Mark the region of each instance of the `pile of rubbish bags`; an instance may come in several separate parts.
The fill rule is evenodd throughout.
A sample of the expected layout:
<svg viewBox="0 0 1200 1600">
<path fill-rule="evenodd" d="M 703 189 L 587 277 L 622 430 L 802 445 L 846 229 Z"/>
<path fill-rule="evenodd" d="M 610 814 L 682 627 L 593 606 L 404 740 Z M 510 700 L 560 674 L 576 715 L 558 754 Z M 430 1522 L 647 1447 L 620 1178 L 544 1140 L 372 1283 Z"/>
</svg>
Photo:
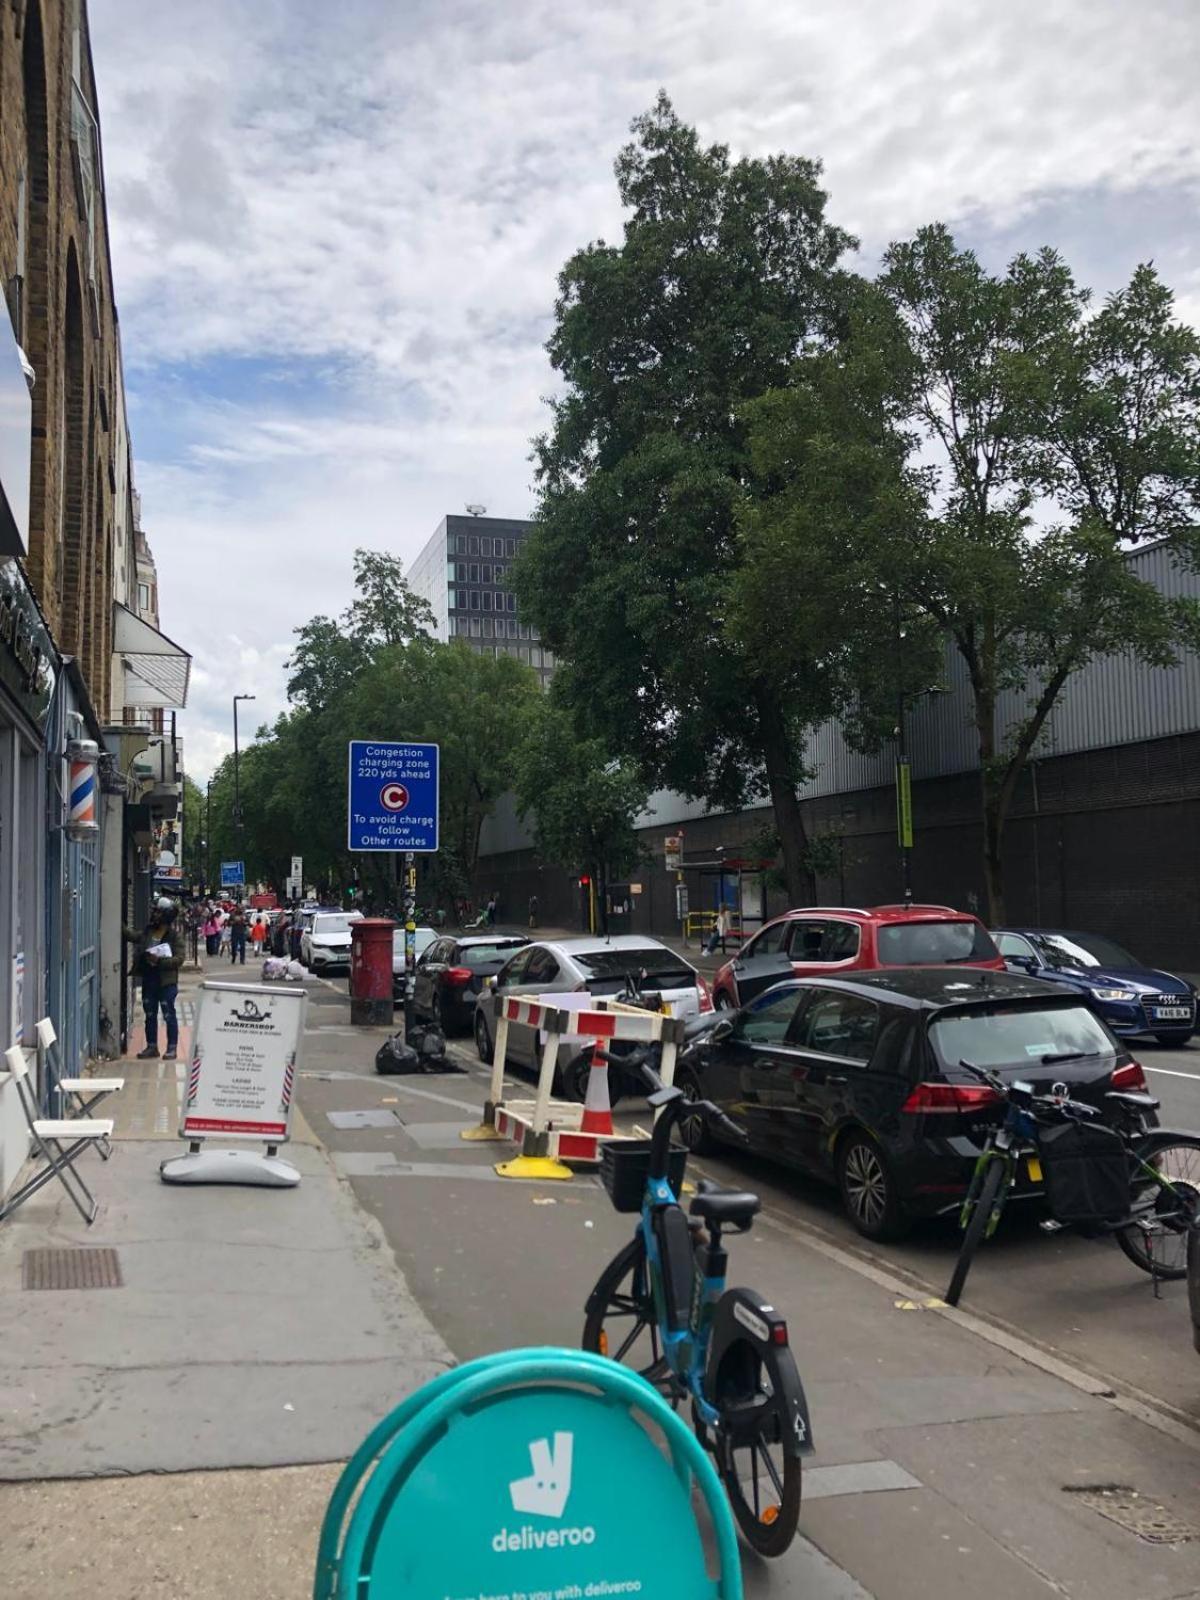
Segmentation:
<svg viewBox="0 0 1200 1600">
<path fill-rule="evenodd" d="M 309 976 L 308 971 L 301 962 L 281 957 L 269 957 L 264 960 L 262 974 L 262 981 L 302 981 Z"/>
</svg>

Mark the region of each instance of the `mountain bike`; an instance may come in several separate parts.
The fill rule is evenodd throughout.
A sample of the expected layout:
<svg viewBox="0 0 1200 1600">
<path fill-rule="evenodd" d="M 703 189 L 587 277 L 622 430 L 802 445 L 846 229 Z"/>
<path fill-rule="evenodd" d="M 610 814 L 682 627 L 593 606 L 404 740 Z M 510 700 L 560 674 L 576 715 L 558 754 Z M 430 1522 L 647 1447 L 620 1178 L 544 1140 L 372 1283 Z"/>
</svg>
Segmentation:
<svg viewBox="0 0 1200 1600">
<path fill-rule="evenodd" d="M 677 1200 L 688 1152 L 671 1144 L 671 1132 L 684 1115 L 706 1114 L 729 1138 L 744 1139 L 743 1131 L 709 1102 L 687 1099 L 678 1087 L 665 1087 L 651 1064 L 657 1045 L 618 1058 L 626 1072 L 636 1068 L 651 1091 L 647 1100 L 657 1114 L 651 1139 L 608 1142 L 602 1150 L 602 1178 L 617 1211 L 641 1213 L 635 1235 L 604 1271 L 587 1299 L 582 1347 L 631 1366 L 675 1404 L 690 1396 L 693 1427 L 703 1446 L 713 1454 L 738 1524 L 751 1547 L 766 1557 L 782 1555 L 794 1537 L 801 1500 L 801 1458 L 814 1449 L 807 1401 L 789 1345 L 787 1322 L 774 1305 L 750 1288 L 726 1288 L 728 1259 L 723 1232 L 747 1233 L 760 1207 L 759 1196 L 701 1182 L 686 1214 Z"/>
<path fill-rule="evenodd" d="M 1003 1098 L 1006 1113 L 978 1156 L 960 1215 L 963 1238 L 945 1301 L 957 1305 L 979 1244 L 994 1233 L 1024 1161 L 1030 1182 L 1045 1183 L 1054 1216 L 1041 1227 L 1054 1233 L 1067 1226 L 1090 1237 L 1113 1235 L 1127 1258 L 1156 1281 L 1184 1278 L 1188 1235 L 1200 1222 L 1200 1136 L 1147 1125 L 1159 1102 L 1145 1093 L 1108 1092 L 1105 1109 L 1071 1099 L 1061 1083 L 1049 1095 L 1038 1095 L 1026 1081 L 1007 1081 L 985 1069 L 963 1060 L 960 1066 Z M 1073 1142 L 1074 1173 L 1058 1152 L 1062 1129 Z M 1072 1205 L 1056 1205 L 1056 1194 L 1073 1187 L 1080 1197 Z"/>
</svg>

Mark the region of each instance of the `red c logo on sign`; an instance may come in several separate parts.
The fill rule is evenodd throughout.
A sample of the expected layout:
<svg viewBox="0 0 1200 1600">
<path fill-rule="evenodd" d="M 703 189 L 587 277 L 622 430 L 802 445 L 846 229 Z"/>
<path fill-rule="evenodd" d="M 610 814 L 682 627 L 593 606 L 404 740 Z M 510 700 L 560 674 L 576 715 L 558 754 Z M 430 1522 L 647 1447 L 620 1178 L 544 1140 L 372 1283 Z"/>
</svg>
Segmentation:
<svg viewBox="0 0 1200 1600">
<path fill-rule="evenodd" d="M 394 781 L 384 785 L 380 796 L 382 804 L 388 811 L 397 812 L 402 811 L 407 805 L 409 801 L 409 791 L 402 783 Z"/>
</svg>

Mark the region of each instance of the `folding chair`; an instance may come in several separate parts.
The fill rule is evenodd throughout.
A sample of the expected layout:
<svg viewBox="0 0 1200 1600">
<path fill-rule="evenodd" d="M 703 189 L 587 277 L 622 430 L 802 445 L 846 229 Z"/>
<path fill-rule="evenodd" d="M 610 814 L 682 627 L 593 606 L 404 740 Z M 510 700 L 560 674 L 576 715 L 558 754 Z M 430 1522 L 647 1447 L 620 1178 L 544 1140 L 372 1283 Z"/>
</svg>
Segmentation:
<svg viewBox="0 0 1200 1600">
<path fill-rule="evenodd" d="M 59 1179 L 86 1223 L 92 1224 L 98 1211 L 97 1202 L 73 1165 L 84 1149 L 110 1138 L 113 1128 L 113 1120 L 80 1118 L 61 1120 L 41 1119 L 36 1114 L 38 1109 L 28 1080 L 29 1064 L 21 1046 L 6 1049 L 5 1056 L 31 1135 L 33 1145 L 46 1164 L 0 1204 L 0 1219 L 6 1217 L 54 1177 Z M 84 1197 L 82 1201 L 70 1178 Z"/>
<path fill-rule="evenodd" d="M 60 1109 L 70 1118 L 87 1118 L 110 1094 L 122 1092 L 125 1084 L 125 1077 L 64 1078 L 59 1075 L 57 1055 L 57 1037 L 52 1021 L 44 1017 L 35 1024 L 40 1061 L 45 1061 L 49 1067 L 59 1098 Z M 110 1140 L 105 1138 L 97 1142 L 97 1150 L 103 1160 L 109 1159 L 112 1149 Z"/>
</svg>

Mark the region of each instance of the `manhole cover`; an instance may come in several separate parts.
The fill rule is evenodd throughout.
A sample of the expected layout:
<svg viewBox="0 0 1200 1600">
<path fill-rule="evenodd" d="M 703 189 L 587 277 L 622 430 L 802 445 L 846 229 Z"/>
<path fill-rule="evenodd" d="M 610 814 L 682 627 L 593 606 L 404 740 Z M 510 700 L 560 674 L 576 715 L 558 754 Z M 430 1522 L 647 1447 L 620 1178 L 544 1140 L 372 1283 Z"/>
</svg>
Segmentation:
<svg viewBox="0 0 1200 1600">
<path fill-rule="evenodd" d="M 328 1119 L 333 1126 L 341 1130 L 351 1130 L 371 1128 L 395 1128 L 401 1122 L 394 1112 L 384 1109 L 364 1109 L 366 1110 L 332 1111 L 326 1113 Z"/>
<path fill-rule="evenodd" d="M 1174 1544 L 1187 1542 L 1196 1537 L 1196 1530 L 1180 1520 L 1153 1498 L 1126 1486 L 1110 1485 L 1106 1486 L 1067 1486 L 1064 1492 L 1073 1495 L 1085 1505 L 1147 1542 L 1158 1544 Z"/>
<path fill-rule="evenodd" d="M 36 1290 L 63 1290 L 117 1288 L 124 1286 L 117 1251 L 110 1248 L 38 1248 L 24 1252 L 22 1264 L 22 1288 Z"/>
</svg>

